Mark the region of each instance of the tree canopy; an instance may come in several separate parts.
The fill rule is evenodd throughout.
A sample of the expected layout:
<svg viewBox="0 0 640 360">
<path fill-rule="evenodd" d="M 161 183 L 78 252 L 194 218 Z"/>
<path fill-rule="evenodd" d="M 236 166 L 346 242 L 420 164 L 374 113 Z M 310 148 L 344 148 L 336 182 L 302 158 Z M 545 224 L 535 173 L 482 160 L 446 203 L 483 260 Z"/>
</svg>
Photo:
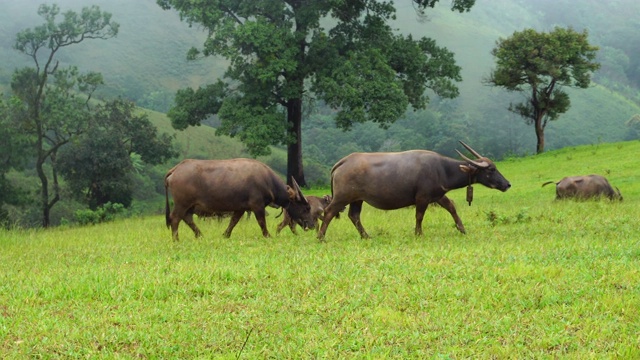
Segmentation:
<svg viewBox="0 0 640 360">
<path fill-rule="evenodd" d="M 332 1 L 278 0 L 219 0 L 206 2 L 175 0 L 156 0 L 163 9 L 176 8 L 182 19 L 192 24 L 199 24 L 208 30 L 208 37 L 201 49 L 192 48 L 187 55 L 190 60 L 203 56 L 222 56 L 231 62 L 225 74 L 226 80 L 194 90 L 188 89 L 180 90 L 176 96 L 176 105 L 168 113 L 176 129 L 199 124 L 208 116 L 217 114 L 222 122 L 216 133 L 239 137 L 253 156 L 269 154 L 269 145 L 288 145 L 287 180 L 294 176 L 300 185 L 305 185 L 302 160 L 301 129 L 304 105 L 320 99 L 336 110 L 336 124 L 345 131 L 357 123 L 372 121 L 384 127 L 400 118 L 410 104 L 415 108 L 424 108 L 429 100 L 427 89 L 440 96 L 455 97 L 458 93 L 455 82 L 461 80 L 460 69 L 455 63 L 452 53 L 428 38 L 417 39 L 396 33 L 388 24 L 396 16 L 393 3 L 368 0 L 338 2 Z M 451 9 L 462 12 L 470 9 L 474 0 L 453 0 Z M 439 0 L 413 0 L 413 4 L 419 12 L 436 5 Z"/>
<path fill-rule="evenodd" d="M 552 32 L 538 32 L 532 29 L 516 32 L 511 37 L 499 39 L 492 53 L 496 60 L 496 66 L 487 80 L 490 85 L 502 87 L 510 91 L 530 93 L 526 101 L 510 105 L 509 109 L 524 118 L 526 122 L 534 126 L 537 139 L 536 153 L 544 152 L 544 129 L 549 121 L 555 120 L 570 108 L 570 98 L 562 87 L 588 88 L 592 72 L 599 68 L 600 64 L 594 61 L 598 47 L 589 44 L 587 31 L 577 32 L 570 28 L 556 27 Z"/>
<path fill-rule="evenodd" d="M 86 132 L 74 142 L 61 149 L 58 161 L 60 171 L 73 193 L 84 199 L 93 210 L 107 203 L 117 203 L 129 207 L 133 199 L 133 176 L 135 172 L 136 159 L 146 164 L 154 165 L 163 163 L 170 158 L 177 156 L 172 144 L 173 138 L 166 134 L 159 135 L 156 128 L 150 122 L 146 114 L 135 114 L 135 103 L 120 98 L 100 105 L 96 109 Z"/>
</svg>

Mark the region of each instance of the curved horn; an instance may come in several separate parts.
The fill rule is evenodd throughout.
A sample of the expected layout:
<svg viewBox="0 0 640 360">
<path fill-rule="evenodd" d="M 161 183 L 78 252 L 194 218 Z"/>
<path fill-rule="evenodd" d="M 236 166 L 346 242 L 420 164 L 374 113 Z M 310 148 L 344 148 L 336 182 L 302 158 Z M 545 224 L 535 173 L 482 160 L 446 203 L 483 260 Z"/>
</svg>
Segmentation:
<svg viewBox="0 0 640 360">
<path fill-rule="evenodd" d="M 478 158 L 482 158 L 483 156 L 481 155 L 470 147 L 470 146 L 466 144 L 460 140 L 458 141 L 470 152 L 475 156 Z"/>
<path fill-rule="evenodd" d="M 455 151 L 466 161 L 472 164 L 477 167 L 481 168 L 485 168 L 489 166 L 489 165 L 486 161 L 478 162 L 470 159 L 464 155 L 456 149 Z"/>
<path fill-rule="evenodd" d="M 293 176 L 291 178 L 293 187 L 296 192 L 298 195 L 301 201 L 306 202 L 307 202 L 306 198 L 303 194 L 298 184 Z"/>
</svg>

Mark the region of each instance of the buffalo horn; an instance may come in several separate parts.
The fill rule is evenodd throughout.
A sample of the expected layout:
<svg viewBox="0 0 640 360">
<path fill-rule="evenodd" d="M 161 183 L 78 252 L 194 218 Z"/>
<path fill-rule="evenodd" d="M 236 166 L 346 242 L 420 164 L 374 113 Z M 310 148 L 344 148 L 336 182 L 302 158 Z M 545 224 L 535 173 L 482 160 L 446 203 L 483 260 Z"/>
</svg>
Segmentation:
<svg viewBox="0 0 640 360">
<path fill-rule="evenodd" d="M 459 140 L 460 143 L 470 152 L 477 158 L 482 158 L 483 156 L 481 155 L 470 147 L 470 146 Z"/>
<path fill-rule="evenodd" d="M 464 155 L 456 149 L 456 152 L 466 161 L 470 163 L 479 168 L 485 168 L 489 166 L 489 165 L 486 161 L 478 162 L 470 159 Z"/>
<path fill-rule="evenodd" d="M 301 201 L 307 202 L 306 201 L 306 199 L 301 190 L 298 184 L 293 176 L 291 178 L 293 187 Z"/>
</svg>

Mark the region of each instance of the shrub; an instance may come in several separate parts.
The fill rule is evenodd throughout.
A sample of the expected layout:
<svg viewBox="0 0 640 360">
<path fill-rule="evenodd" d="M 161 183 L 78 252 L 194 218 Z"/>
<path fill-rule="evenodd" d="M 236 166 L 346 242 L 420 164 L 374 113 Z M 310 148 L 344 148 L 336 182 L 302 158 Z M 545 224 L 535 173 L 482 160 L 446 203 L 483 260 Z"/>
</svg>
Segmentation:
<svg viewBox="0 0 640 360">
<path fill-rule="evenodd" d="M 112 221 L 119 215 L 123 214 L 125 211 L 124 205 L 117 203 L 113 203 L 109 202 L 99 207 L 95 210 L 85 209 L 87 210 L 78 210 L 74 213 L 76 222 L 82 225 L 95 224 Z"/>
</svg>

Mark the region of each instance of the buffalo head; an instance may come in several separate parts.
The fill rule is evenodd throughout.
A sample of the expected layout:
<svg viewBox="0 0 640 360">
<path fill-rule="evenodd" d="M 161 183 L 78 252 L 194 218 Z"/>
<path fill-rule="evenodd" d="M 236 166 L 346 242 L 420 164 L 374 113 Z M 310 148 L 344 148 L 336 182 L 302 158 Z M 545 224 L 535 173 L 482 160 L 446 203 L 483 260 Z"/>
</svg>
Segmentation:
<svg viewBox="0 0 640 360">
<path fill-rule="evenodd" d="M 289 204 L 285 209 L 293 221 L 299 225 L 305 230 L 308 230 L 316 227 L 317 219 L 312 216 L 311 211 L 311 207 L 296 181 L 292 176 L 291 178 L 292 182 L 292 186 L 287 186 L 287 190 L 289 194 Z"/>
<path fill-rule="evenodd" d="M 476 157 L 476 161 L 467 157 L 457 150 L 455 151 L 469 164 L 465 165 L 460 165 L 461 170 L 469 174 L 470 182 L 479 183 L 491 189 L 497 189 L 504 192 L 512 186 L 507 179 L 498 171 L 494 163 L 489 159 L 481 155 L 466 144 L 461 141 L 459 142 L 471 153 Z"/>
</svg>

